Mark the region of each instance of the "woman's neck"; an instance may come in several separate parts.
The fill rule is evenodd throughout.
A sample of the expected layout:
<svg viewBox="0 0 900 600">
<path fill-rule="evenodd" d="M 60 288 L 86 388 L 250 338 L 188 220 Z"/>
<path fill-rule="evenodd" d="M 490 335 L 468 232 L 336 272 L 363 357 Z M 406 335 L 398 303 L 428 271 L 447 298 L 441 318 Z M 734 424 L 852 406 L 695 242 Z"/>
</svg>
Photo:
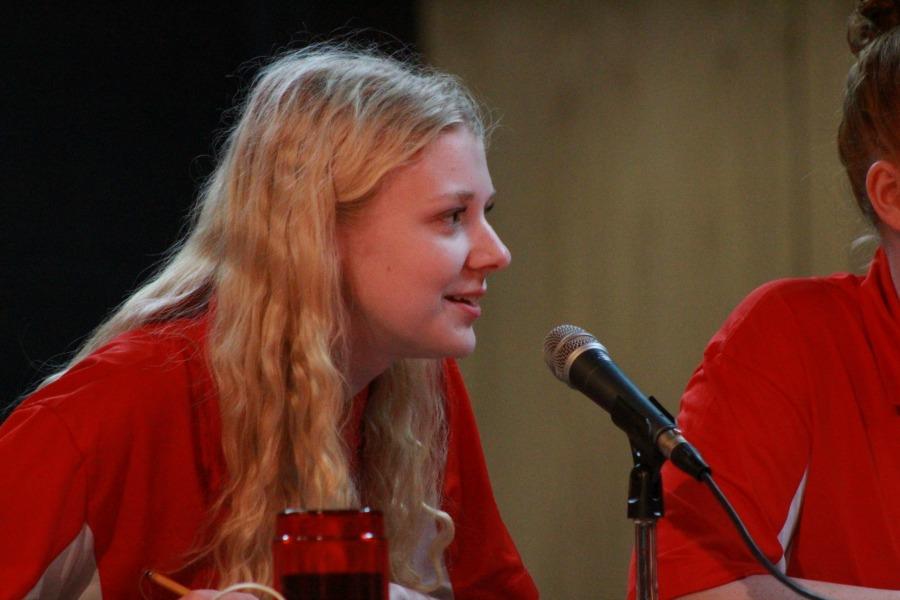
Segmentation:
<svg viewBox="0 0 900 600">
<path fill-rule="evenodd" d="M 392 362 L 380 356 L 366 356 L 367 353 L 359 351 L 361 349 L 352 349 L 350 358 L 349 366 L 344 374 L 352 396 L 353 398 L 358 394 L 380 375 L 390 368 Z"/>
<path fill-rule="evenodd" d="M 888 262 L 890 270 L 893 285 L 899 299 L 900 297 L 900 232 L 895 231 L 887 227 L 880 227 L 881 244 Z"/>
</svg>

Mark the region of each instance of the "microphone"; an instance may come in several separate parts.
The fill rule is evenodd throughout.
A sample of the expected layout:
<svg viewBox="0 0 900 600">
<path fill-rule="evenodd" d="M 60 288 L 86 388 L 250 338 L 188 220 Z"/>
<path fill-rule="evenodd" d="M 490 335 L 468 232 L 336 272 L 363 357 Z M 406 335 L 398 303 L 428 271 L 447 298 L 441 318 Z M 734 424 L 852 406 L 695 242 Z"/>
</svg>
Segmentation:
<svg viewBox="0 0 900 600">
<path fill-rule="evenodd" d="M 625 375 L 613 361 L 606 349 L 595 337 L 580 327 L 563 323 L 549 332 L 544 341 L 544 356 L 546 364 L 558 379 L 587 396 L 610 414 L 614 423 L 627 434 L 633 446 L 647 457 L 659 454 L 668 459 L 676 466 L 699 481 L 712 472 L 697 450 L 687 442 L 676 425 L 675 420 L 655 398 L 645 396 Z"/>
</svg>

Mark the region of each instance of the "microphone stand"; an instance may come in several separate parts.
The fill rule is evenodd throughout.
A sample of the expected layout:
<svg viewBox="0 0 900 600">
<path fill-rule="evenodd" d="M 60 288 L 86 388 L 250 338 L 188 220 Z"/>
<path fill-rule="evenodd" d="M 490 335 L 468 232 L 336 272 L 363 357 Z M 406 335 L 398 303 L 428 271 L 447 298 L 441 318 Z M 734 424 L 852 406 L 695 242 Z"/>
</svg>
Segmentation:
<svg viewBox="0 0 900 600">
<path fill-rule="evenodd" d="M 662 480 L 660 470 L 666 458 L 654 447 L 648 452 L 639 450 L 632 441 L 631 447 L 634 464 L 629 480 L 628 507 L 628 518 L 633 520 L 635 525 L 635 548 L 636 554 L 635 577 L 635 600 L 658 600 L 658 584 L 656 538 L 656 522 L 663 514 Z"/>
</svg>

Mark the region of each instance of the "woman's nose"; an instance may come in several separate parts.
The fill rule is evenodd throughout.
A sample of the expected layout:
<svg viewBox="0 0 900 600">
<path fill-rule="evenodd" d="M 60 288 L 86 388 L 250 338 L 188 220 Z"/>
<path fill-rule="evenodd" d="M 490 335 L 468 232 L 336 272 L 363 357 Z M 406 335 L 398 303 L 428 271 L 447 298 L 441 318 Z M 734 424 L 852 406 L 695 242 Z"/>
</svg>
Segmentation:
<svg viewBox="0 0 900 600">
<path fill-rule="evenodd" d="M 485 223 L 474 244 L 469 256 L 469 267 L 475 270 L 486 271 L 494 271 L 506 268 L 511 263 L 511 253 L 493 228 L 489 224 Z"/>
</svg>

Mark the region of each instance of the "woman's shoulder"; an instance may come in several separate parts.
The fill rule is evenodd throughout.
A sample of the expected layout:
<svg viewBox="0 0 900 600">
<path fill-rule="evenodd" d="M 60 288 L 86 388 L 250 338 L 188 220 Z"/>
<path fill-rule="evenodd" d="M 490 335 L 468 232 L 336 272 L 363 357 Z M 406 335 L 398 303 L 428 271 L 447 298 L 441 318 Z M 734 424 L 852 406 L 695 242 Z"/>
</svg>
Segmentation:
<svg viewBox="0 0 900 600">
<path fill-rule="evenodd" d="M 119 335 L 69 368 L 59 377 L 43 386 L 24 400 L 17 410 L 50 410 L 66 422 L 74 423 L 101 418 L 105 420 L 124 420 L 136 417 L 135 413 L 153 413 L 167 410 L 171 404 L 195 395 L 200 390 L 208 387 L 205 348 L 206 326 L 204 318 L 148 324 Z"/>
<path fill-rule="evenodd" d="M 848 273 L 837 273 L 827 276 L 787 278 L 777 279 L 761 285 L 752 291 L 738 306 L 738 310 L 750 311 L 755 310 L 775 310 L 779 307 L 796 309 L 805 308 L 811 305 L 828 307 L 836 303 L 841 305 L 855 302 L 859 287 L 863 280 L 860 276 Z"/>
<path fill-rule="evenodd" d="M 839 273 L 822 277 L 787 278 L 770 281 L 756 288 L 737 305 L 711 340 L 704 355 L 708 358 L 726 351 L 769 353 L 780 347 L 787 349 L 821 335 L 825 330 L 852 327 L 861 322 L 859 292 L 862 278 L 853 274 Z"/>
<path fill-rule="evenodd" d="M 839 273 L 822 277 L 786 278 L 774 280 L 761 285 L 755 289 L 740 302 L 726 321 L 726 326 L 739 327 L 746 321 L 754 321 L 771 322 L 775 319 L 787 319 L 800 320 L 811 313 L 822 314 L 858 309 L 858 293 L 862 278 L 856 275 L 845 273 Z"/>
</svg>

